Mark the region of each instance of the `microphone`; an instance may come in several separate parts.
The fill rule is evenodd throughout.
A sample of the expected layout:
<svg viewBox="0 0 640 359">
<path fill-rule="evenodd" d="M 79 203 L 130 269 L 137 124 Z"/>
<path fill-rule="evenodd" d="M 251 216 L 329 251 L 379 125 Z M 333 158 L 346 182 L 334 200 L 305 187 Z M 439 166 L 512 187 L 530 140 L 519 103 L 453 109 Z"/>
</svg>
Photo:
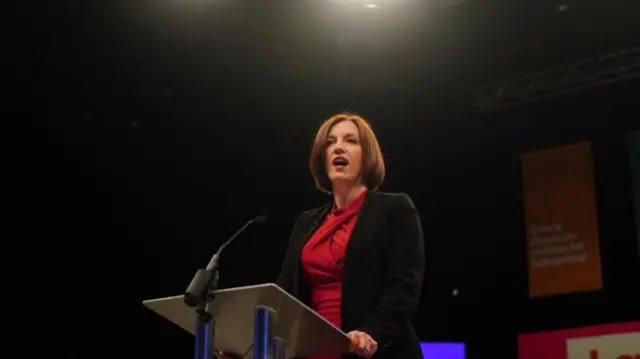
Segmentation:
<svg viewBox="0 0 640 359">
<path fill-rule="evenodd" d="M 254 218 L 247 222 L 235 233 L 226 241 L 223 243 L 212 257 L 205 269 L 198 270 L 189 285 L 184 295 L 184 301 L 187 306 L 194 307 L 201 305 L 206 298 L 210 289 L 215 289 L 218 278 L 218 271 L 220 255 L 227 246 L 231 243 L 247 228 L 253 224 L 260 224 L 266 222 L 269 217 L 262 215 Z"/>
</svg>

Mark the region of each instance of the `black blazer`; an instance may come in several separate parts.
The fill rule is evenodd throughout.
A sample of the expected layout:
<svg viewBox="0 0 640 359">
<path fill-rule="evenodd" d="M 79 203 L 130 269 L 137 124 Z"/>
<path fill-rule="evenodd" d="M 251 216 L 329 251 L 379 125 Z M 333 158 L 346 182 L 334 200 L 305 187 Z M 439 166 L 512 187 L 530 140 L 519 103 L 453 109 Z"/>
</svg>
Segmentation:
<svg viewBox="0 0 640 359">
<path fill-rule="evenodd" d="M 423 359 L 418 339 L 410 321 L 418 304 L 423 280 L 424 262 L 424 243 L 420 218 L 409 195 L 374 192 L 369 191 L 366 196 L 346 248 L 341 309 L 342 331 L 360 330 L 370 334 L 379 345 L 374 358 Z M 310 304 L 310 291 L 303 279 L 300 262 L 301 250 L 332 207 L 331 203 L 324 206 L 303 212 L 297 219 L 293 227 L 287 252 L 283 261 L 280 275 L 276 282 L 282 288 L 305 303 Z M 355 358 L 355 355 L 348 355 L 344 358 Z"/>
</svg>

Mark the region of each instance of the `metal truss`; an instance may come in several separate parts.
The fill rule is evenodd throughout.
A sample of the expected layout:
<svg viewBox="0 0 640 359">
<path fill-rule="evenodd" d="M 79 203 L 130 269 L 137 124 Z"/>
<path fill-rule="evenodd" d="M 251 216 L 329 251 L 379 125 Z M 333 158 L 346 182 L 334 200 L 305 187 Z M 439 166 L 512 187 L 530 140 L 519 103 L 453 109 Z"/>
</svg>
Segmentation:
<svg viewBox="0 0 640 359">
<path fill-rule="evenodd" d="M 640 46 L 615 53 L 604 55 L 560 67 L 544 70 L 532 75 L 483 86 L 473 90 L 473 100 L 472 105 L 477 113 L 483 113 L 563 95 L 586 89 L 629 80 L 640 76 Z"/>
</svg>

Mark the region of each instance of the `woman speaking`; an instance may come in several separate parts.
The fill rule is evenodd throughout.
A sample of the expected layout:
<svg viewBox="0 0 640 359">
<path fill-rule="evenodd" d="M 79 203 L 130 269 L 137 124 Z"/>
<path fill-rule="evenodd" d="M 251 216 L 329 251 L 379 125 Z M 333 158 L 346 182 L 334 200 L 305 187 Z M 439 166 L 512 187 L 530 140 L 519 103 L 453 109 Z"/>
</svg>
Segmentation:
<svg viewBox="0 0 640 359">
<path fill-rule="evenodd" d="M 305 303 L 330 322 L 347 333 L 351 341 L 351 353 L 346 358 L 359 357 L 393 359 L 422 359 L 422 352 L 411 319 L 419 301 L 422 285 L 424 265 L 424 250 L 423 235 L 419 215 L 408 195 L 377 192 L 385 177 L 385 167 L 379 144 L 369 124 L 360 116 L 347 113 L 339 113 L 326 120 L 320 127 L 315 137 L 309 163 L 317 188 L 332 195 L 332 201 L 324 206 L 306 211 L 299 215 L 293 227 L 287 252 L 276 284 Z M 340 359 L 340 355 L 309 358 L 310 359 Z"/>
</svg>

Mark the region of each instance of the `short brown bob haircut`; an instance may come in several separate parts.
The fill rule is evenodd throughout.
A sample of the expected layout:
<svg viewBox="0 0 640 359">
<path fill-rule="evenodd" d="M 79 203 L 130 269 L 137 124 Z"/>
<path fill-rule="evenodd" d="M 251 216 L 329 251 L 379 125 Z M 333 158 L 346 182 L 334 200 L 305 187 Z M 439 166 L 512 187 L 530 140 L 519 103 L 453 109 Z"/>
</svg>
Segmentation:
<svg viewBox="0 0 640 359">
<path fill-rule="evenodd" d="M 325 159 L 329 133 L 334 126 L 343 121 L 350 121 L 354 123 L 358 129 L 362 151 L 362 164 L 361 181 L 369 190 L 374 191 L 378 190 L 384 180 L 386 172 L 383 157 L 378 140 L 369 123 L 361 116 L 357 114 L 346 112 L 341 112 L 334 115 L 324 121 L 316 133 L 311 150 L 309 161 L 309 167 L 315 182 L 317 188 L 326 193 L 332 193 L 332 184 L 327 173 Z"/>
</svg>

